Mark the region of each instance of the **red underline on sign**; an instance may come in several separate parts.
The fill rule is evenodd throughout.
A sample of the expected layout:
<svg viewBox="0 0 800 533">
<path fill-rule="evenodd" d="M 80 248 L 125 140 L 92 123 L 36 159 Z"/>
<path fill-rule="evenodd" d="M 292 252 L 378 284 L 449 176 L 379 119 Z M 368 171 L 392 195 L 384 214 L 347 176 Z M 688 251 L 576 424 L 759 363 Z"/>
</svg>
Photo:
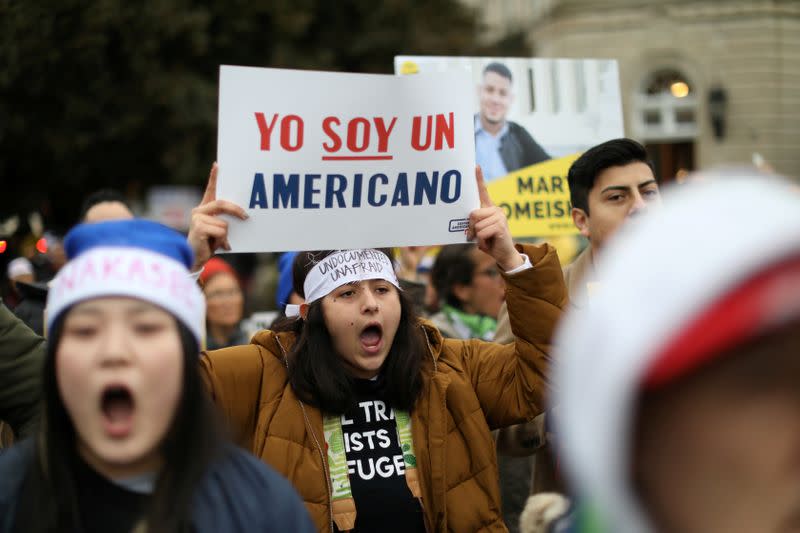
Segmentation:
<svg viewBox="0 0 800 533">
<path fill-rule="evenodd" d="M 394 156 L 390 155 L 374 155 L 370 156 L 322 156 L 323 161 L 363 161 L 386 160 L 392 160 Z"/>
</svg>

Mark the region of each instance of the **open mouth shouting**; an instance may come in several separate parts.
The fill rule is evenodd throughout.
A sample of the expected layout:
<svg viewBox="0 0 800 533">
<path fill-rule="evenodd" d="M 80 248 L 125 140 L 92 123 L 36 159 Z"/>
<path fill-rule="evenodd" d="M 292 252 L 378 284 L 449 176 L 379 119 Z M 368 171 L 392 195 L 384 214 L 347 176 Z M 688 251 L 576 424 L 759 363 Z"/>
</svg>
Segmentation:
<svg viewBox="0 0 800 533">
<path fill-rule="evenodd" d="M 378 322 L 371 322 L 362 329 L 360 336 L 360 341 L 363 351 L 368 355 L 376 355 L 380 353 L 384 343 L 383 338 L 383 328 Z"/>
<path fill-rule="evenodd" d="M 132 432 L 133 426 L 133 417 L 135 409 L 135 404 L 134 397 L 126 385 L 113 384 L 105 387 L 100 398 L 100 404 L 102 415 L 102 425 L 105 432 L 109 437 L 116 439 L 125 438 Z"/>
</svg>

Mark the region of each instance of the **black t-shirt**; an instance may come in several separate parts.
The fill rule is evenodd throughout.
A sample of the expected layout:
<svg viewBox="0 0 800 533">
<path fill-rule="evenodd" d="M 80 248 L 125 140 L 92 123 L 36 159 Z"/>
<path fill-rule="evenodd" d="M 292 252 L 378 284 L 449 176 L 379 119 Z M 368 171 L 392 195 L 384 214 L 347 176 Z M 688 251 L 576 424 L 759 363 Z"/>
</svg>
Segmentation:
<svg viewBox="0 0 800 533">
<path fill-rule="evenodd" d="M 421 504 L 412 496 L 405 479 L 405 467 L 397 434 L 394 411 L 385 405 L 383 391 L 384 380 L 380 377 L 376 380 L 355 380 L 357 403 L 342 416 L 342 426 L 352 494 L 355 501 L 357 514 L 354 532 L 358 533 L 425 532 L 424 521 Z"/>
<path fill-rule="evenodd" d="M 130 533 L 142 518 L 150 495 L 130 491 L 104 478 L 82 460 L 78 459 L 75 465 L 75 494 L 78 512 L 82 523 L 79 533 Z M 31 531 L 27 525 L 36 511 L 36 500 L 32 492 L 23 487 L 23 496 L 20 500 L 13 531 L 18 532 Z M 25 482 L 26 486 L 31 480 L 29 475 Z"/>
</svg>

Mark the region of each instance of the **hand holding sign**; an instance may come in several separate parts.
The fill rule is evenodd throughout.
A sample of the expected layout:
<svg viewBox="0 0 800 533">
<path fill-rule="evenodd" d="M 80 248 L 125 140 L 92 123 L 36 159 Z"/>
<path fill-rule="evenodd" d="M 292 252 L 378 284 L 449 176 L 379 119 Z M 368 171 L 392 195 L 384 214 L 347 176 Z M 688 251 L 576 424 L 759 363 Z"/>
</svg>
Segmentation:
<svg viewBox="0 0 800 533">
<path fill-rule="evenodd" d="M 508 225 L 508 221 L 502 209 L 494 205 L 488 193 L 480 166 L 476 166 L 476 175 L 481 207 L 472 211 L 469 218 L 469 226 L 467 233 L 470 240 L 477 239 L 477 244 L 479 249 L 492 256 L 500 267 L 507 272 L 523 264 L 524 260 L 514 245 Z"/>
<path fill-rule="evenodd" d="M 463 90 L 471 78 L 466 71 L 410 77 L 267 69 L 222 65 L 220 69 L 218 160 L 222 168 L 216 194 L 245 208 L 250 216 L 247 225 L 232 217 L 225 217 L 228 223 L 227 242 L 234 252 L 369 248 L 389 246 L 437 245 L 463 242 L 468 212 L 479 205 L 477 191 L 470 177 L 474 167 L 474 92 Z M 352 98 L 353 94 L 370 94 L 370 98 Z"/>
<path fill-rule="evenodd" d="M 205 192 L 200 204 L 192 210 L 189 233 L 187 239 L 195 254 L 195 262 L 191 272 L 199 271 L 218 248 L 231 249 L 228 239 L 228 223 L 215 215 L 223 214 L 231 215 L 243 220 L 249 218 L 244 209 L 228 201 L 216 199 L 216 189 L 218 169 L 216 161 L 212 166 Z"/>
</svg>

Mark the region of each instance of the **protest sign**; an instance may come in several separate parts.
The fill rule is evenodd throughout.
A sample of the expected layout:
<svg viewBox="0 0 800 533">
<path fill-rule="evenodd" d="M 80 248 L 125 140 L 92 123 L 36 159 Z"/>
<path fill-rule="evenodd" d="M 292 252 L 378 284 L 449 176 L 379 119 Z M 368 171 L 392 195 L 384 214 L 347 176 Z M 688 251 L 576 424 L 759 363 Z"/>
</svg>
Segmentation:
<svg viewBox="0 0 800 533">
<path fill-rule="evenodd" d="M 572 59 L 538 59 L 462 57 L 395 56 L 395 72 L 402 74 L 460 71 L 471 72 L 470 85 L 462 90 L 476 93 L 478 105 L 473 109 L 473 123 L 477 162 L 483 169 L 493 201 L 505 210 L 513 237 L 548 237 L 578 233 L 571 219 L 567 174 L 570 165 L 585 149 L 605 141 L 624 136 L 617 63 L 612 60 Z"/>
<path fill-rule="evenodd" d="M 461 89 L 471 81 L 467 72 L 453 72 L 411 77 L 353 74 L 221 66 L 220 75 L 217 197 L 235 202 L 245 208 L 250 218 L 246 221 L 229 220 L 229 241 L 234 252 L 330 249 L 462 243 L 469 212 L 480 205 L 474 175 L 474 146 L 472 126 L 474 95 Z"/>
</svg>

